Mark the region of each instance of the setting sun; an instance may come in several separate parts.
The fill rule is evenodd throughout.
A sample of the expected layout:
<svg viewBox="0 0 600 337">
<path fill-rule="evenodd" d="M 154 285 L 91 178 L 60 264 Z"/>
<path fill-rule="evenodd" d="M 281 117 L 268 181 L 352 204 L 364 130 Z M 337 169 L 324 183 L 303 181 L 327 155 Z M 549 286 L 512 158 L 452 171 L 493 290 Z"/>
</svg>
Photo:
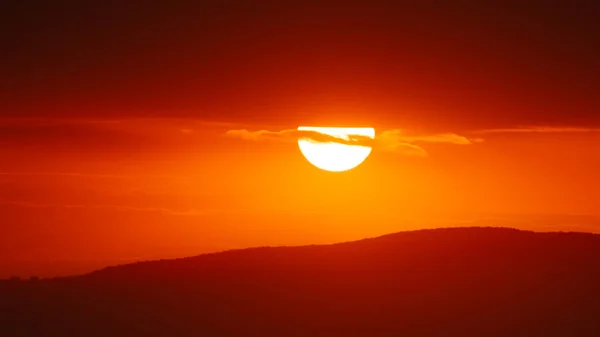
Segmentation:
<svg viewBox="0 0 600 337">
<path fill-rule="evenodd" d="M 335 172 L 347 171 L 361 164 L 368 156 L 372 150 L 370 146 L 356 145 L 350 145 L 332 142 L 321 142 L 306 138 L 300 137 L 298 140 L 299 147 L 302 153 L 309 162 L 320 169 Z M 334 127 L 301 127 L 297 127 L 299 131 L 312 131 L 344 140 L 350 140 L 349 136 L 365 136 L 374 139 L 376 131 L 372 128 L 356 128 Z"/>
</svg>

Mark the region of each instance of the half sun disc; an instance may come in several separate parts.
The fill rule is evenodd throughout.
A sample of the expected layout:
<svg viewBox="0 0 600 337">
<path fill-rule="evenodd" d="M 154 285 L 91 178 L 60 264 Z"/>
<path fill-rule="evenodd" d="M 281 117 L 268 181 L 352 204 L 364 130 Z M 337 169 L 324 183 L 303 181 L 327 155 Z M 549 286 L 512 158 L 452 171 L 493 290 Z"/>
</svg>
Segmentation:
<svg viewBox="0 0 600 337">
<path fill-rule="evenodd" d="M 332 142 L 326 143 L 300 137 L 298 143 L 300 150 L 306 159 L 313 165 L 321 169 L 334 172 L 340 172 L 349 170 L 358 166 L 366 159 L 371 152 L 371 147 L 360 145 L 350 145 Z M 349 140 L 349 136 L 365 136 L 374 139 L 375 135 L 375 128 L 357 128 L 335 127 L 313 127 L 299 126 L 298 131 L 312 131 L 342 139 Z"/>
</svg>

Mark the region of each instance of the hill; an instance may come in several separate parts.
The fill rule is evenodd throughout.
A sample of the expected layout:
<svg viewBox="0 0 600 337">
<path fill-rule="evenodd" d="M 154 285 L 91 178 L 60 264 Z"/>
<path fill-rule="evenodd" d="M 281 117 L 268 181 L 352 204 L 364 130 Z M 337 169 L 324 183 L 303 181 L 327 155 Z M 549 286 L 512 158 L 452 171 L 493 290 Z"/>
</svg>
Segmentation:
<svg viewBox="0 0 600 337">
<path fill-rule="evenodd" d="M 0 281 L 0 336 L 169 336 L 245 336 L 325 336 L 330 337 L 377 336 L 600 336 L 600 235 L 577 233 L 535 233 L 502 228 L 450 228 L 405 232 L 353 242 L 318 246 L 259 248 L 223 252 L 181 259 L 144 262 L 108 268 L 82 276 L 32 281 Z"/>
</svg>

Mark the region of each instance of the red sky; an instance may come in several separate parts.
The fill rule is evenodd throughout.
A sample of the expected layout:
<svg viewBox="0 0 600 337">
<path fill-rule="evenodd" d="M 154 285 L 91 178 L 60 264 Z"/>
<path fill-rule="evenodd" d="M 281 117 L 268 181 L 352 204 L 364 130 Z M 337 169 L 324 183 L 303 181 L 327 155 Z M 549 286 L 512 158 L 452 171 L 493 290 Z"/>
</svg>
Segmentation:
<svg viewBox="0 0 600 337">
<path fill-rule="evenodd" d="M 95 6 L 75 2 L 41 8 L 12 1 L 2 4 L 0 114 L 0 276 L 69 274 L 127 261 L 191 255 L 210 251 L 251 246 L 337 242 L 414 228 L 463 224 L 503 225 L 538 230 L 579 230 L 599 232 L 600 110 L 600 38 L 596 11 L 582 3 L 487 2 L 476 5 L 331 1 L 285 5 L 273 1 L 203 2 L 193 5 L 126 5 L 119 1 L 104 1 Z M 341 174 L 326 173 L 309 165 L 289 139 L 249 140 L 231 136 L 231 130 L 281 132 L 301 125 L 375 127 L 380 140 L 418 146 L 421 155 L 380 147 L 357 169 Z"/>
</svg>

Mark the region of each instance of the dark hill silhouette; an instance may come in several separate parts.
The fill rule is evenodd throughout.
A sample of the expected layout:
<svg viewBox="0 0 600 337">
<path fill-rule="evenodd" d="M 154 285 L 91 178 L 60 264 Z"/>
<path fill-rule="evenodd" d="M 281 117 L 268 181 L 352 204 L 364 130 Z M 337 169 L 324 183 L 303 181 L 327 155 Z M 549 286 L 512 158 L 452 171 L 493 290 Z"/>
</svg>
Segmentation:
<svg viewBox="0 0 600 337">
<path fill-rule="evenodd" d="M 499 228 L 452 228 L 398 233 L 377 238 L 333 245 L 245 249 L 174 260 L 146 262 L 108 268 L 82 276 L 45 280 L 0 282 L 0 336 L 125 336 L 130 337 L 233 336 L 325 336 L 330 337 L 377 336 L 530 336 L 600 336 L 600 235 L 577 233 L 538 233 Z"/>
</svg>

